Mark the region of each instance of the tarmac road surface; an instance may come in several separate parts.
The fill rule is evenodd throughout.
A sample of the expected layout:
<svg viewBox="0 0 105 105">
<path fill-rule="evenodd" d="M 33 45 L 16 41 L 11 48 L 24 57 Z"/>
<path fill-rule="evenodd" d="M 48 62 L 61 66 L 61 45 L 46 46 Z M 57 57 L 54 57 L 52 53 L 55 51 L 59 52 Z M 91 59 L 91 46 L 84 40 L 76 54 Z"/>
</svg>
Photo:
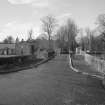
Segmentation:
<svg viewBox="0 0 105 105">
<path fill-rule="evenodd" d="M 73 71 L 72 70 L 69 66 L 68 55 L 62 55 L 56 57 L 52 60 L 36 68 L 22 71 L 14 73 L 4 75 L 0 75 L 0 104 L 7 105 L 105 105 L 105 91 L 103 87 L 101 85 L 101 80 L 99 80 L 99 79 L 77 73 Z"/>
</svg>

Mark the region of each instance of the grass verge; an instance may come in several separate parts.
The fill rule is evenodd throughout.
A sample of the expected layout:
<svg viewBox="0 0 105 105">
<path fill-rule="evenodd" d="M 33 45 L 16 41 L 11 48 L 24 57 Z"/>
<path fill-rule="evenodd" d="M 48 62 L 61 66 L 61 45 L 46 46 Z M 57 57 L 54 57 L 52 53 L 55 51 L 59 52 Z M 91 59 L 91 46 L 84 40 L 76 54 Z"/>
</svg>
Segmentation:
<svg viewBox="0 0 105 105">
<path fill-rule="evenodd" d="M 7 66 L 7 64 L 0 67 L 0 74 L 5 74 L 9 73 L 16 72 L 29 69 L 36 67 L 44 63 L 45 63 L 54 58 L 55 57 L 50 57 L 47 59 L 38 59 L 24 62 L 19 64 L 20 63 L 16 64 L 8 64 Z"/>
</svg>

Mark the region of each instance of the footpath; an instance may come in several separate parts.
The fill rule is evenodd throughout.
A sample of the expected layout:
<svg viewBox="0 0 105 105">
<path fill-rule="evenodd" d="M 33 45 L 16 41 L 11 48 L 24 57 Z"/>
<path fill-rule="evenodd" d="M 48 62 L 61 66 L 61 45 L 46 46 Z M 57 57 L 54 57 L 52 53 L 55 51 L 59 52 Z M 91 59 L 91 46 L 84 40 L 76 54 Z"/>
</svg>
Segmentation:
<svg viewBox="0 0 105 105">
<path fill-rule="evenodd" d="M 102 73 L 99 72 L 95 70 L 95 68 L 91 65 L 90 65 L 84 60 L 84 56 L 82 55 L 75 55 L 72 60 L 72 64 L 73 62 L 72 66 L 75 71 L 81 73 L 85 75 L 88 75 L 100 78 L 101 79 L 103 79 L 104 78 Z"/>
</svg>

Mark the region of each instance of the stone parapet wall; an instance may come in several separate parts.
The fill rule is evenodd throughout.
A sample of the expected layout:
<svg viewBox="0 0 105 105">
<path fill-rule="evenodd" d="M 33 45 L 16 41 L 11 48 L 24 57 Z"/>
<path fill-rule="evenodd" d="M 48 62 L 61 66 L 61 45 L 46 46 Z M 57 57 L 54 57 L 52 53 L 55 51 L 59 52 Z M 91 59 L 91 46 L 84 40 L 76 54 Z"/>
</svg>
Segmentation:
<svg viewBox="0 0 105 105">
<path fill-rule="evenodd" d="M 105 61 L 103 60 L 101 60 L 96 57 L 85 53 L 84 56 L 84 58 L 87 63 L 87 64 L 92 65 L 95 69 L 93 70 L 95 70 L 102 73 L 104 76 L 105 72 Z"/>
</svg>

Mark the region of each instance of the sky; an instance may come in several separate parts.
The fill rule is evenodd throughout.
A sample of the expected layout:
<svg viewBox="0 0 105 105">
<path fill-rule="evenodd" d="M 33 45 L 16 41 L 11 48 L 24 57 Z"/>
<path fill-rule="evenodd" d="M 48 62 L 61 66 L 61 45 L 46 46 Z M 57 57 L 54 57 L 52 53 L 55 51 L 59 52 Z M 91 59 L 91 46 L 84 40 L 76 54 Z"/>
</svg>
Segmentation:
<svg viewBox="0 0 105 105">
<path fill-rule="evenodd" d="M 34 34 L 33 37 L 36 38 L 41 32 L 41 18 L 42 18 L 47 15 L 53 15 L 57 18 L 58 22 L 58 23 L 62 24 L 69 18 L 75 19 L 74 20 L 80 28 L 83 28 L 90 27 L 90 29 L 94 29 L 96 26 L 96 19 L 98 15 L 103 14 L 105 13 L 105 0 L 0 0 L 0 41 L 7 37 L 8 36 L 12 35 L 15 39 L 18 35 L 19 39 L 25 38 L 23 39 L 27 39 L 28 35 L 28 31 L 32 28 L 34 30 Z"/>
</svg>

